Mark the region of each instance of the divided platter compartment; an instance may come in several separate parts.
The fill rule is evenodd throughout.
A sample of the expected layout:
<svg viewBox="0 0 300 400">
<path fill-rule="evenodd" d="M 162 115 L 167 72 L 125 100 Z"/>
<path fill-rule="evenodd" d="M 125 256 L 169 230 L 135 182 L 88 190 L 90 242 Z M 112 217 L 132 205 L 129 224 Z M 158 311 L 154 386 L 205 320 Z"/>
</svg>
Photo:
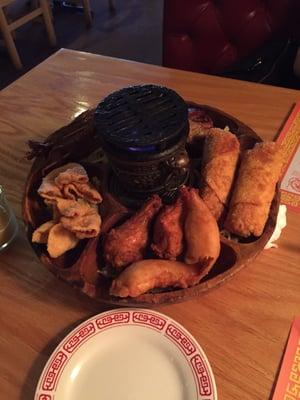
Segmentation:
<svg viewBox="0 0 300 400">
<path fill-rule="evenodd" d="M 28 239 L 31 243 L 32 232 L 42 223 L 50 219 L 48 212 L 37 192 L 43 176 L 52 170 L 69 162 L 77 162 L 82 164 L 86 169 L 91 180 L 103 195 L 103 201 L 100 205 L 100 212 L 102 219 L 101 233 L 99 237 L 87 240 L 82 240 L 75 249 L 56 259 L 51 259 L 47 253 L 45 245 L 30 244 L 44 265 L 59 278 L 65 281 L 98 301 L 121 306 L 148 306 L 183 301 L 197 296 L 222 284 L 255 258 L 263 249 L 271 237 L 275 227 L 278 210 L 280 203 L 280 193 L 278 185 L 272 203 L 269 215 L 263 234 L 257 239 L 253 238 L 243 242 L 232 241 L 221 235 L 221 255 L 210 272 L 198 285 L 185 289 L 168 289 L 156 291 L 142 295 L 136 298 L 117 298 L 109 295 L 110 280 L 100 275 L 98 266 L 101 262 L 100 250 L 103 235 L 119 222 L 125 219 L 134 211 L 127 208 L 109 192 L 111 171 L 94 128 L 94 110 L 88 110 L 76 118 L 73 122 L 50 135 L 43 143 L 33 142 L 29 143 L 31 150 L 28 154 L 28 158 L 35 158 L 26 183 L 23 205 L 23 216 L 27 230 Z M 227 128 L 239 138 L 242 149 L 251 147 L 261 139 L 252 129 L 224 112 L 208 106 L 188 102 L 189 112 L 202 110 L 215 127 Z M 192 164 L 197 165 L 197 158 L 192 159 Z"/>
</svg>

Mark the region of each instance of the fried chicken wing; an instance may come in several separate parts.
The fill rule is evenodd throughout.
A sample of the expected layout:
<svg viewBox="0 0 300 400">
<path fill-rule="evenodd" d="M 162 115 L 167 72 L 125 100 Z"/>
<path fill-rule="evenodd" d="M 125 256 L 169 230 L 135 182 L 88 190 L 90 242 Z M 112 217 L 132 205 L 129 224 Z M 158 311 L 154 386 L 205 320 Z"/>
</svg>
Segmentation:
<svg viewBox="0 0 300 400">
<path fill-rule="evenodd" d="M 186 215 L 184 227 L 186 246 L 185 262 L 188 264 L 195 264 L 209 258 L 211 259 L 211 266 L 214 264 L 220 253 L 220 242 L 219 229 L 215 219 L 204 202 L 200 197 L 196 189 L 183 187 L 181 191 L 186 209 Z"/>
<path fill-rule="evenodd" d="M 161 208 L 162 204 L 160 197 L 158 195 L 154 195 L 149 199 L 139 211 L 120 226 L 110 231 L 107 236 L 104 243 L 104 260 L 110 265 L 118 269 L 121 269 L 133 262 L 142 259 L 149 240 L 149 229 L 153 218 Z"/>
<path fill-rule="evenodd" d="M 157 288 L 163 288 L 172 286 L 178 288 L 185 288 L 197 284 L 207 272 L 208 267 L 211 263 L 211 259 L 207 259 L 200 263 L 192 265 L 188 265 L 182 262 L 166 260 L 149 259 L 135 262 L 127 268 L 114 280 L 110 289 L 110 294 L 119 297 L 136 297 L 147 292 L 152 289 Z"/>
<path fill-rule="evenodd" d="M 178 197 L 177 201 L 173 204 L 164 207 L 157 217 L 154 226 L 153 243 L 151 247 L 155 254 L 161 258 L 173 260 L 182 253 L 183 249 L 183 206 L 181 197 Z"/>
</svg>

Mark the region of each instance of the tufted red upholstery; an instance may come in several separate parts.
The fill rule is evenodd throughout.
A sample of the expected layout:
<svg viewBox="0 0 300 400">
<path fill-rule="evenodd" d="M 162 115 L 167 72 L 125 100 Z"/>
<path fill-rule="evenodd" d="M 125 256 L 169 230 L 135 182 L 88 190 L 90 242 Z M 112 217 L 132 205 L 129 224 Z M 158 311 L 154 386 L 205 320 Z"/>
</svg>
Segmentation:
<svg viewBox="0 0 300 400">
<path fill-rule="evenodd" d="M 220 73 L 226 68 L 243 58 L 248 56 L 277 34 L 283 35 L 288 34 L 296 4 L 299 0 L 191 0 L 165 0 L 164 17 L 163 52 L 163 64 L 170 67 L 208 73 Z"/>
</svg>

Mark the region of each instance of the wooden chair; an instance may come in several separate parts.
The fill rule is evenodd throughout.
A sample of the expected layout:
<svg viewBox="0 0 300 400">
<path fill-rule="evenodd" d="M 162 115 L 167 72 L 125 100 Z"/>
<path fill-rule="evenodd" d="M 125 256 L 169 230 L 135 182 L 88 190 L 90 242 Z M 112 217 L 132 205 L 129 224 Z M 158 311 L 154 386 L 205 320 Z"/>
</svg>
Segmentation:
<svg viewBox="0 0 300 400">
<path fill-rule="evenodd" d="M 5 10 L 7 6 L 11 4 L 15 0 L 0 0 L 0 32 L 1 32 L 6 46 L 13 64 L 16 69 L 22 69 L 22 63 L 19 56 L 14 40 L 14 36 L 13 34 L 16 29 L 35 18 L 42 16 L 45 24 L 49 40 L 51 46 L 56 46 L 56 37 L 52 21 L 52 16 L 50 10 L 49 5 L 47 0 L 39 0 L 37 8 L 28 13 L 12 22 L 8 21 Z"/>
<path fill-rule="evenodd" d="M 83 9 L 84 15 L 85 17 L 86 25 L 89 29 L 92 25 L 92 12 L 90 2 L 90 0 L 66 0 L 64 1 L 62 0 L 62 4 L 68 3 L 69 4 L 76 8 L 78 8 Z M 115 6 L 113 0 L 108 0 L 108 4 L 109 10 L 112 14 L 116 12 Z"/>
<path fill-rule="evenodd" d="M 92 13 L 91 9 L 90 0 L 81 0 L 84 12 L 87 28 L 92 26 Z M 113 0 L 108 0 L 108 3 L 109 9 L 111 13 L 115 13 L 116 10 L 114 5 Z"/>
</svg>

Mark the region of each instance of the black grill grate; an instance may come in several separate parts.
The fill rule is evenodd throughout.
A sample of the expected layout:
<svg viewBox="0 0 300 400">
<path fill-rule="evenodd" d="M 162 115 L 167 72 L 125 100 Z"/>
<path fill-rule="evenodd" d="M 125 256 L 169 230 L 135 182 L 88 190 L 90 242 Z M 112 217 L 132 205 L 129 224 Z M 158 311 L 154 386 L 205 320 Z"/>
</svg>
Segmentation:
<svg viewBox="0 0 300 400">
<path fill-rule="evenodd" d="M 164 87 L 152 85 L 137 86 L 129 87 L 113 93 L 104 99 L 98 106 L 95 113 L 95 123 L 97 131 L 101 136 L 103 142 L 118 151 L 135 153 L 138 152 L 159 152 L 163 151 L 171 146 L 181 139 L 183 132 L 187 133 L 188 128 L 187 123 L 187 117 L 188 113 L 186 104 L 180 96 L 172 90 Z"/>
</svg>

